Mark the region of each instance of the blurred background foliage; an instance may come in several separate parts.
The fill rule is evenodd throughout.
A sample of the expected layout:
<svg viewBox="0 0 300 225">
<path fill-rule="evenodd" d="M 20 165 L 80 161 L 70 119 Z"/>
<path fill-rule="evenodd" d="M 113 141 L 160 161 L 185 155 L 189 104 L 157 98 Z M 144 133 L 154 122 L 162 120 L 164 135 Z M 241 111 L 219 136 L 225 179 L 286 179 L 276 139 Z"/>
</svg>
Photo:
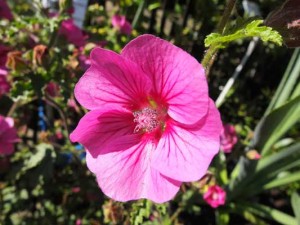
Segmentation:
<svg viewBox="0 0 300 225">
<path fill-rule="evenodd" d="M 83 146 L 71 144 L 68 137 L 85 111 L 76 102 L 73 95 L 74 85 L 89 65 L 89 53 L 94 46 L 101 46 L 119 52 L 127 42 L 140 34 L 151 33 L 161 37 L 188 51 L 200 62 L 206 51 L 204 44 L 205 37 L 215 31 L 226 5 L 226 0 L 123 0 L 117 1 L 89 0 L 79 36 L 85 42 L 81 44 L 61 32 L 62 23 L 72 17 L 70 1 L 51 1 L 45 8 L 41 1 L 12 0 L 7 2 L 13 13 L 13 20 L 0 20 L 0 43 L 8 48 L 6 64 L 9 70 L 8 79 L 12 89 L 0 98 L 0 114 L 13 117 L 21 141 L 15 145 L 15 153 L 9 156 L 0 156 L 0 224 L 188 224 L 277 224 L 300 224 L 299 213 L 300 164 L 299 125 L 299 94 L 300 54 L 298 50 L 275 46 L 275 43 L 256 41 L 254 50 L 249 56 L 239 77 L 228 92 L 220 110 L 224 124 L 233 124 L 239 140 L 230 154 L 220 153 L 215 159 L 207 175 L 198 182 L 183 184 L 174 201 L 163 204 L 157 204 L 144 200 L 126 203 L 120 203 L 107 199 L 100 191 L 94 177 L 87 169 L 85 163 L 85 154 Z M 208 78 L 211 96 L 215 101 L 246 53 L 249 43 L 253 39 L 249 38 L 232 42 L 218 52 Z M 240 17 L 246 21 L 250 16 L 265 19 L 270 12 L 281 6 L 282 2 L 274 0 L 251 1 L 253 7 L 247 7 L 245 1 L 237 1 L 230 18 L 228 26 L 233 26 Z M 211 208 L 203 199 L 203 194 L 211 184 L 217 184 L 223 187 L 227 194 L 226 204 L 216 209 Z M 116 27 L 112 26 L 113 15 L 123 15 L 132 26 L 132 30 L 126 34 Z M 259 161 L 250 156 L 251 151 L 261 154 Z M 77 36 L 78 30 L 74 29 L 72 34 Z"/>
</svg>

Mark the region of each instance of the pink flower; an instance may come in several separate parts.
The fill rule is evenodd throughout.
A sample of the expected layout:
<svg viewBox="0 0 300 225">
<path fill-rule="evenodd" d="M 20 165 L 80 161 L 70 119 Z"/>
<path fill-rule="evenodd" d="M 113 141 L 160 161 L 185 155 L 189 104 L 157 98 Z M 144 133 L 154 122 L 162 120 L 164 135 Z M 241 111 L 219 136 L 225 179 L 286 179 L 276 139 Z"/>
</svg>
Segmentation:
<svg viewBox="0 0 300 225">
<path fill-rule="evenodd" d="M 14 127 L 14 122 L 12 118 L 8 117 L 4 117 L 0 115 L 0 154 L 7 155 L 12 154 L 14 150 L 14 143 L 18 142 L 19 141 L 16 130 Z"/>
<path fill-rule="evenodd" d="M 114 15 L 112 18 L 112 23 L 113 27 L 118 29 L 122 33 L 128 35 L 130 35 L 132 31 L 132 27 L 130 23 L 127 21 L 125 16 L 118 15 Z"/>
<path fill-rule="evenodd" d="M 45 88 L 45 91 L 49 96 L 53 97 L 57 97 L 60 93 L 60 88 L 58 84 L 52 81 L 48 83 Z"/>
<path fill-rule="evenodd" d="M 85 70 L 89 68 L 91 64 L 90 59 L 90 58 L 83 53 L 80 53 L 78 58 L 79 62 L 80 65 L 83 70 Z"/>
<path fill-rule="evenodd" d="M 7 60 L 7 53 L 10 51 L 9 48 L 3 45 L 0 45 L 0 75 L 7 75 L 8 71 L 7 73 L 7 69 L 5 65 Z"/>
<path fill-rule="evenodd" d="M 226 193 L 221 187 L 217 185 L 212 185 L 214 186 L 210 186 L 207 191 L 204 195 L 203 197 L 204 199 L 211 207 L 216 208 L 220 206 L 220 205 L 224 205 L 226 200 Z"/>
<path fill-rule="evenodd" d="M 222 130 L 221 137 L 221 150 L 225 153 L 231 153 L 231 151 L 234 146 L 237 142 L 238 140 L 234 126 L 229 124 L 225 124 L 227 125 L 224 125 Z"/>
<path fill-rule="evenodd" d="M 83 33 L 81 29 L 75 25 L 73 19 L 71 18 L 62 22 L 60 30 L 60 34 L 64 36 L 67 40 L 69 42 L 73 44 L 77 47 L 80 47 L 84 45 L 85 43 L 85 38 Z"/>
<path fill-rule="evenodd" d="M 11 87 L 11 86 L 8 82 L 6 76 L 7 75 L 1 75 L 0 73 L 0 97 L 5 94 L 9 92 Z M 0 71 L 1 73 L 1 69 Z"/>
<path fill-rule="evenodd" d="M 6 0 L 0 0 L 0 19 L 3 18 L 4 18 L 8 20 L 13 20 L 13 16 L 9 7 L 7 4 Z"/>
<path fill-rule="evenodd" d="M 80 121 L 77 127 L 70 136 L 72 142 L 80 142 L 87 150 L 87 164 L 90 170 L 96 174 L 98 183 L 104 193 L 115 200 L 122 201 L 144 198 L 150 199 L 155 202 L 164 202 L 170 200 L 177 192 L 182 182 L 194 181 L 198 180 L 205 174 L 212 159 L 219 149 L 220 134 L 222 126 L 219 113 L 214 104 L 208 95 L 208 88 L 203 67 L 196 60 L 183 50 L 163 40 L 151 35 L 142 35 L 129 43 L 120 54 L 100 48 L 95 48 L 91 53 L 91 66 L 75 86 L 75 96 L 81 105 L 90 110 Z"/>
<path fill-rule="evenodd" d="M 77 219 L 75 224 L 77 225 L 81 225 L 82 224 L 82 220 L 81 219 Z"/>
</svg>

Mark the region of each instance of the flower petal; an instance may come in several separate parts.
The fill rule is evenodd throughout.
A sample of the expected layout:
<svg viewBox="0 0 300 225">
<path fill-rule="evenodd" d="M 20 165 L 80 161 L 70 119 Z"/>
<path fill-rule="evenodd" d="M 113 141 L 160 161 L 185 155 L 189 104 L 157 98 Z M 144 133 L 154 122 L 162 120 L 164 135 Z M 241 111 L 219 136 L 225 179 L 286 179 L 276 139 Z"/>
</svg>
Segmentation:
<svg viewBox="0 0 300 225">
<path fill-rule="evenodd" d="M 140 138 L 137 134 L 133 134 L 134 128 L 133 115 L 126 111 L 117 110 L 112 108 L 105 108 L 107 109 L 102 109 L 90 111 L 81 119 L 75 130 L 71 133 L 70 138 L 72 142 L 79 142 L 94 156 L 105 153 L 107 151 L 116 151 L 128 148 L 135 144 L 139 142 Z M 136 141 L 133 144 L 132 141 Z"/>
<path fill-rule="evenodd" d="M 87 165 L 92 172 L 96 174 L 98 183 L 103 192 L 108 196 L 118 201 L 126 201 L 144 198 L 150 199 L 155 202 L 160 203 L 167 201 L 174 197 L 177 192 L 178 192 L 181 182 L 168 178 L 162 175 L 156 170 L 151 167 L 151 155 L 154 149 L 153 143 L 142 142 L 125 150 L 112 152 L 100 155 L 95 158 L 89 154 L 87 154 Z"/>
<path fill-rule="evenodd" d="M 163 135 L 160 140 L 153 156 L 152 166 L 166 176 L 181 181 L 195 181 L 201 178 L 205 174 L 210 163 L 215 154 L 218 152 L 220 144 L 220 136 L 222 125 L 219 113 L 212 101 L 211 100 L 209 110 L 207 116 L 194 127 L 187 127 L 174 123 L 168 124 L 164 134 Z"/>
<path fill-rule="evenodd" d="M 95 109 L 107 104 L 114 105 L 122 105 L 126 107 L 132 107 L 132 105 L 137 104 L 146 98 L 146 93 L 149 92 L 151 85 L 150 81 L 140 68 L 136 64 L 125 58 L 111 51 L 100 48 L 95 48 L 91 53 L 91 66 L 80 79 L 75 88 L 75 96 L 79 103 L 88 109 Z"/>
<path fill-rule="evenodd" d="M 14 144 L 11 143 L 7 143 L 1 142 L 0 149 L 0 154 L 7 155 L 9 155 L 13 153 L 14 151 Z"/>
<path fill-rule="evenodd" d="M 169 105 L 168 114 L 176 121 L 186 124 L 194 124 L 207 114 L 208 106 L 208 88 L 203 67 L 190 55 L 186 52 L 166 41 L 151 35 L 143 35 L 128 43 L 122 52 L 121 55 L 133 61 L 137 64 L 142 67 L 143 71 L 149 76 L 152 81 L 154 94 L 165 101 Z"/>
</svg>

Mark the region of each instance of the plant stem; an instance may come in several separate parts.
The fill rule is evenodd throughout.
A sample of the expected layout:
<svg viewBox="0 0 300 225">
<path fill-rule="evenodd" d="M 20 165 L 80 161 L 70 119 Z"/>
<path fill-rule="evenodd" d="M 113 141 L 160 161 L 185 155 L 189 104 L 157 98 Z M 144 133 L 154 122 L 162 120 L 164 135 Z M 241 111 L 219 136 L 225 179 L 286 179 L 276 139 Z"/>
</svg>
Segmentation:
<svg viewBox="0 0 300 225">
<path fill-rule="evenodd" d="M 53 107 L 58 111 L 61 118 L 63 122 L 64 127 L 67 133 L 68 138 L 70 133 L 69 127 L 67 121 L 67 117 L 65 113 L 61 108 L 52 98 L 47 95 L 45 95 L 45 99 L 43 99 L 47 102 L 46 103 Z"/>
<path fill-rule="evenodd" d="M 229 18 L 236 2 L 236 0 L 228 0 L 228 1 L 221 19 L 217 27 L 217 32 L 221 34 L 224 34 L 224 31 Z M 211 67 L 215 59 L 218 49 L 216 46 L 210 46 L 208 50 L 206 52 L 203 58 L 202 62 L 201 62 L 206 71 L 206 76 L 208 77 L 210 70 Z"/>
<path fill-rule="evenodd" d="M 228 0 L 228 2 L 225 9 L 222 17 L 217 27 L 217 32 L 221 34 L 224 34 L 224 28 L 225 28 L 232 11 L 236 2 L 236 0 Z"/>
<path fill-rule="evenodd" d="M 135 28 L 140 17 L 144 8 L 146 1 L 147 0 L 142 0 L 139 5 L 135 15 L 132 23 L 132 27 L 133 29 Z"/>
</svg>

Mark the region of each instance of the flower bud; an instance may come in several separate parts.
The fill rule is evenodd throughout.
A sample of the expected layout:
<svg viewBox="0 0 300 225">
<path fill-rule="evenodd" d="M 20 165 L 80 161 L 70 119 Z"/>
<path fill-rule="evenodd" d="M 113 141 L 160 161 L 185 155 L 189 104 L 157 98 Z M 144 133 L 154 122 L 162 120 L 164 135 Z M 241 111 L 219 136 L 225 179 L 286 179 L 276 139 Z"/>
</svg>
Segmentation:
<svg viewBox="0 0 300 225">
<path fill-rule="evenodd" d="M 26 62 L 25 61 L 22 57 L 22 52 L 18 51 L 11 51 L 13 52 L 9 52 L 7 55 L 6 67 L 10 68 L 10 69 L 18 71 L 22 71 L 23 69 L 27 68 Z"/>
<path fill-rule="evenodd" d="M 46 59 L 46 56 L 48 52 L 47 46 L 43 45 L 36 45 L 33 50 L 33 62 L 34 64 L 43 65 Z"/>
<path fill-rule="evenodd" d="M 261 155 L 254 149 L 251 150 L 246 153 L 246 157 L 251 160 L 257 160 L 261 158 Z"/>
</svg>

